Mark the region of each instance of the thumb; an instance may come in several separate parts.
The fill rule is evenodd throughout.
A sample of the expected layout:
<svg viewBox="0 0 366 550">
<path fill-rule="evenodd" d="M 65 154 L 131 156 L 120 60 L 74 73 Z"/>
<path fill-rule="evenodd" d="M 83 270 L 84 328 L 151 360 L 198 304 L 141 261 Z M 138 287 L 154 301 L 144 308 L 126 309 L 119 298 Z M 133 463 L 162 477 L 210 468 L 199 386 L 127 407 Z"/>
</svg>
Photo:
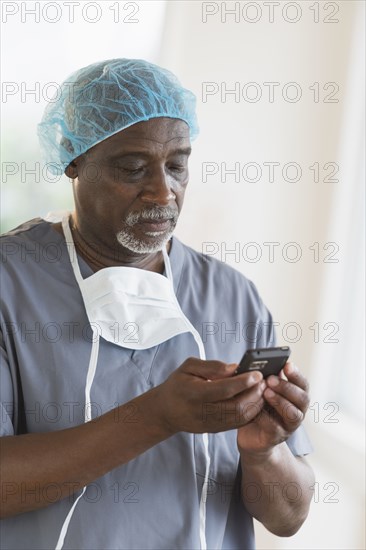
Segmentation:
<svg viewBox="0 0 366 550">
<path fill-rule="evenodd" d="M 228 364 L 220 361 L 214 360 L 203 360 L 192 358 L 184 362 L 182 366 L 184 371 L 193 375 L 197 376 L 206 380 L 216 380 L 231 377 L 235 372 L 238 366 L 236 363 Z"/>
</svg>

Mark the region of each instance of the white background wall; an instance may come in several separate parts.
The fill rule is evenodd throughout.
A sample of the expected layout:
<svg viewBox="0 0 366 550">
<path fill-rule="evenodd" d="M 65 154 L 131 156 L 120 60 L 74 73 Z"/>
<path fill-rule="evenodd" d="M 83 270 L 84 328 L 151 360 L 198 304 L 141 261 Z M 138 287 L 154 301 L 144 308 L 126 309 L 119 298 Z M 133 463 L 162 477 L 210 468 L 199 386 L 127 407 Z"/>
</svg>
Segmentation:
<svg viewBox="0 0 366 550">
<path fill-rule="evenodd" d="M 184 82 L 197 93 L 201 135 L 196 145 L 191 167 L 191 186 L 178 232 L 182 239 L 198 249 L 217 251 L 215 256 L 231 264 L 255 281 L 278 323 L 278 341 L 292 346 L 294 359 L 312 381 L 312 401 L 306 424 L 317 451 L 310 459 L 317 476 L 316 492 L 309 519 L 297 535 L 288 540 L 277 539 L 257 525 L 258 548 L 364 548 L 364 429 L 362 419 L 364 400 L 364 324 L 362 315 L 364 268 L 363 260 L 364 134 L 364 3 L 352 2 L 305 2 L 273 4 L 272 21 L 268 2 L 169 2 L 161 58 L 162 63 L 178 73 Z M 303 176 L 296 182 L 296 172 L 280 173 L 286 163 L 297 163 Z M 256 171 L 245 172 L 247 163 L 258 163 L 263 176 L 255 183 Z M 280 162 L 271 183 L 265 163 Z M 242 174 L 225 175 L 220 163 L 232 170 L 238 162 Z M 314 162 L 320 165 L 319 182 L 314 177 Z M 269 242 L 276 243 L 273 259 L 269 258 Z M 216 173 L 204 178 L 207 162 Z M 339 169 L 332 181 L 326 181 L 333 167 Z M 273 98 L 269 97 L 270 82 L 275 83 Z M 314 95 L 314 83 L 319 83 L 319 98 Z M 239 97 L 224 92 L 239 89 Z M 251 102 L 258 92 L 260 100 Z M 319 19 L 313 11 L 319 7 Z M 237 250 L 239 256 L 227 251 Z"/>
<path fill-rule="evenodd" d="M 185 85 L 196 93 L 201 133 L 195 144 L 191 164 L 191 181 L 177 233 L 183 241 L 199 250 L 208 251 L 249 276 L 256 284 L 278 323 L 278 342 L 290 345 L 296 362 L 312 382 L 312 400 L 306 425 L 317 449 L 311 459 L 317 475 L 316 493 L 309 519 L 297 535 L 289 539 L 278 539 L 257 526 L 258 548 L 365 549 L 363 512 L 364 508 L 364 354 L 363 280 L 364 190 L 363 154 L 364 138 L 364 1 L 304 2 L 200 2 L 196 1 L 142 2 L 80 2 L 72 22 L 63 1 L 43 12 L 45 2 L 39 3 L 40 18 L 27 12 L 36 2 L 2 2 L 3 51 L 8 55 L 3 64 L 3 159 L 2 210 L 4 230 L 28 218 L 72 204 L 66 177 L 54 184 L 23 172 L 39 160 L 35 129 L 47 100 L 48 82 L 61 82 L 76 68 L 101 59 L 113 57 L 143 57 L 173 70 Z M 232 169 L 239 164 L 240 174 L 227 174 L 225 180 L 223 168 Z M 270 182 L 268 163 L 279 163 Z M 24 93 L 39 84 L 39 94 Z M 300 181 L 294 181 L 296 173 L 290 163 L 296 163 Z M 314 167 L 319 163 L 319 181 L 315 181 Z M 261 177 L 255 182 L 254 166 L 261 171 Z M 273 259 L 269 256 L 270 244 L 275 242 Z M 270 83 L 274 83 L 273 98 L 269 98 Z M 237 88 L 239 96 L 224 92 Z M 252 101 L 255 92 L 262 95 L 257 102 Z M 203 177 L 209 168 L 217 173 Z M 216 93 L 203 96 L 204 88 Z M 335 167 L 334 181 L 327 181 Z M 313 94 L 319 85 L 319 99 Z"/>
</svg>

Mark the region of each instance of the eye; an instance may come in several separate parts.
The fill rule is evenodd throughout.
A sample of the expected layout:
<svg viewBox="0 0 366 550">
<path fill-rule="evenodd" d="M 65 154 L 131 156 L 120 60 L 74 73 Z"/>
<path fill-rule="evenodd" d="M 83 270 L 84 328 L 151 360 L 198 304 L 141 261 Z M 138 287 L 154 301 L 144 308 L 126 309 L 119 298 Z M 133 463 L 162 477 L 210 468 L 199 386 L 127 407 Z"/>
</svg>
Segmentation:
<svg viewBox="0 0 366 550">
<path fill-rule="evenodd" d="M 122 179 L 134 179 L 139 178 L 143 175 L 145 170 L 145 166 L 143 165 L 139 165 L 133 164 L 135 165 L 122 165 L 124 166 L 119 165 L 114 167 L 114 173 L 117 178 Z"/>
<path fill-rule="evenodd" d="M 172 171 L 179 173 L 183 172 L 186 168 L 185 166 L 181 165 L 174 165 L 169 167 L 169 169 Z"/>
<path fill-rule="evenodd" d="M 117 164 L 118 168 L 127 172 L 132 173 L 136 172 L 137 173 L 143 170 L 145 166 L 143 163 L 139 162 L 127 162 L 129 163 Z"/>
<path fill-rule="evenodd" d="M 123 169 L 126 173 L 132 175 L 136 175 L 140 174 L 143 170 L 143 167 L 139 167 L 141 168 L 133 168 L 135 169 L 125 168 Z"/>
<path fill-rule="evenodd" d="M 182 154 L 178 153 L 180 154 L 175 154 L 168 159 L 166 165 L 167 170 L 172 174 L 178 176 L 187 174 L 188 167 L 188 163 L 189 155 L 187 154 Z"/>
</svg>

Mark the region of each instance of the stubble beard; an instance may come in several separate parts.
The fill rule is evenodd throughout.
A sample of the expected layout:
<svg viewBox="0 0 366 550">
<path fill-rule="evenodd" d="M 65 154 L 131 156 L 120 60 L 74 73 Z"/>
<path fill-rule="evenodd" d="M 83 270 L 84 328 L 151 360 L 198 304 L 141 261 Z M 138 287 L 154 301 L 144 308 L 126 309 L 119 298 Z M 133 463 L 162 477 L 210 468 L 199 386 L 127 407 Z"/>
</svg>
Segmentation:
<svg viewBox="0 0 366 550">
<path fill-rule="evenodd" d="M 140 254 L 155 253 L 162 250 L 173 234 L 178 218 L 178 214 L 177 210 L 167 207 L 161 207 L 159 208 L 153 208 L 145 209 L 139 212 L 128 214 L 124 222 L 124 227 L 116 235 L 117 241 L 125 248 L 135 253 Z M 170 228 L 163 232 L 145 231 L 146 238 L 137 236 L 133 228 L 143 220 L 159 220 L 170 218 Z"/>
</svg>

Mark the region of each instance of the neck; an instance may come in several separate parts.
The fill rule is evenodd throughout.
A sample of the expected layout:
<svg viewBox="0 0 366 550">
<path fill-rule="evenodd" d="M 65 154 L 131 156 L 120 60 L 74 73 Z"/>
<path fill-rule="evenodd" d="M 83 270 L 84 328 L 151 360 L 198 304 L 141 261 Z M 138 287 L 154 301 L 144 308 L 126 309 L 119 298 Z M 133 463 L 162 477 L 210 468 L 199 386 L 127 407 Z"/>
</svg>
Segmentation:
<svg viewBox="0 0 366 550">
<path fill-rule="evenodd" d="M 107 267 L 124 266 L 144 269 L 162 274 L 164 270 L 164 258 L 161 250 L 155 253 L 139 254 L 135 254 L 122 248 L 122 246 L 109 249 L 103 246 L 97 247 L 90 244 L 84 238 L 76 225 L 73 217 L 70 217 L 70 226 L 75 246 L 77 252 L 84 260 L 94 272 Z M 63 235 L 63 232 L 61 223 L 57 223 L 52 225 L 55 230 Z M 170 242 L 166 244 L 168 253 L 170 249 Z"/>
</svg>

